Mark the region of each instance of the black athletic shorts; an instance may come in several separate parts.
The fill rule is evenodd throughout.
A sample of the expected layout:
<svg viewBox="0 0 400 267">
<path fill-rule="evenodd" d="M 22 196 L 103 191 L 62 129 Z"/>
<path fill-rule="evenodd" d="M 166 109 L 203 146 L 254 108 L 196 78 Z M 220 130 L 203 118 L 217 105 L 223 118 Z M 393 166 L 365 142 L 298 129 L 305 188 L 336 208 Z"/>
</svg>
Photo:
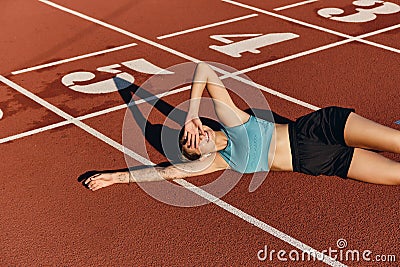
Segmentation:
<svg viewBox="0 0 400 267">
<path fill-rule="evenodd" d="M 347 119 L 351 112 L 356 111 L 353 109 L 334 107 L 327 107 L 298 118 L 295 122 L 289 123 L 289 134 L 292 157 L 293 171 L 312 175 L 316 176 L 319 175 L 338 176 L 343 178 L 347 178 L 347 174 L 350 166 L 354 151 L 354 148 L 347 146 L 344 139 L 344 130 Z"/>
</svg>

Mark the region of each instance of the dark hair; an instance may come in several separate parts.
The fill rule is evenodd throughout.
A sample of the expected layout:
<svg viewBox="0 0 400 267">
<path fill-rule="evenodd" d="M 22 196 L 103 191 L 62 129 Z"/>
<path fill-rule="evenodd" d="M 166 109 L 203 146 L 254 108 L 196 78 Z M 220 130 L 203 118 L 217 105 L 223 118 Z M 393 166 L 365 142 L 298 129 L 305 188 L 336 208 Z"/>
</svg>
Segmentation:
<svg viewBox="0 0 400 267">
<path fill-rule="evenodd" d="M 198 159 L 202 156 L 200 154 L 193 152 L 189 152 L 184 149 L 183 150 L 183 145 L 185 145 L 187 141 L 187 139 L 183 138 L 184 131 L 184 127 L 182 127 L 179 133 L 179 139 L 178 144 L 179 142 L 179 148 L 183 156 L 189 160 L 193 161 Z"/>
</svg>

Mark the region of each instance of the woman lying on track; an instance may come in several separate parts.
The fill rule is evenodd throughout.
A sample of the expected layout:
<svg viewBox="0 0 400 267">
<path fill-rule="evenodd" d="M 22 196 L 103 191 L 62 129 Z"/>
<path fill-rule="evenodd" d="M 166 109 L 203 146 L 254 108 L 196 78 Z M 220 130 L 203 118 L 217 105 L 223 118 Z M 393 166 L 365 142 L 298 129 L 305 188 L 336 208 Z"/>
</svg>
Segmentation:
<svg viewBox="0 0 400 267">
<path fill-rule="evenodd" d="M 389 159 L 370 150 L 400 153 L 400 132 L 369 120 L 358 115 L 351 109 L 335 107 L 324 108 L 304 116 L 289 124 L 277 124 L 254 117 L 239 109 L 233 102 L 228 92 L 215 72 L 206 63 L 199 63 L 196 68 L 191 90 L 190 106 L 185 125 L 181 132 L 179 141 L 183 156 L 189 161 L 165 167 L 148 168 L 132 171 L 96 174 L 85 180 L 85 184 L 93 191 L 113 184 L 134 182 L 157 181 L 164 179 L 174 179 L 202 175 L 222 170 L 229 169 L 242 173 L 251 173 L 263 171 L 291 171 L 314 175 L 338 176 L 375 184 L 392 185 L 400 185 L 400 163 Z M 201 97 L 205 87 L 213 100 L 216 114 L 224 126 L 221 131 L 214 131 L 210 127 L 203 125 L 198 116 Z M 199 168 L 200 162 L 210 161 L 206 167 Z"/>
</svg>

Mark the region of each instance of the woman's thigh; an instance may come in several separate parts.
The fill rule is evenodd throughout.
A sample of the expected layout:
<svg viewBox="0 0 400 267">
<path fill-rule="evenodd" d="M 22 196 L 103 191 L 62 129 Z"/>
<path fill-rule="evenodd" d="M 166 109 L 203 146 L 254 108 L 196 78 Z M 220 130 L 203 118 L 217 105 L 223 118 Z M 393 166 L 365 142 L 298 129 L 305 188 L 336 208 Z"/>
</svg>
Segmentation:
<svg viewBox="0 0 400 267">
<path fill-rule="evenodd" d="M 353 156 L 348 173 L 347 177 L 353 179 L 365 182 L 377 184 L 392 185 L 400 185 L 400 163 L 387 158 L 377 153 L 359 148 L 355 148 Z"/>
<path fill-rule="evenodd" d="M 371 149 L 396 153 L 400 153 L 400 131 L 385 126 L 365 118 L 355 113 L 351 113 L 348 118 L 345 127 L 344 133 L 344 137 L 345 141 L 348 146 L 362 148 Z"/>
</svg>

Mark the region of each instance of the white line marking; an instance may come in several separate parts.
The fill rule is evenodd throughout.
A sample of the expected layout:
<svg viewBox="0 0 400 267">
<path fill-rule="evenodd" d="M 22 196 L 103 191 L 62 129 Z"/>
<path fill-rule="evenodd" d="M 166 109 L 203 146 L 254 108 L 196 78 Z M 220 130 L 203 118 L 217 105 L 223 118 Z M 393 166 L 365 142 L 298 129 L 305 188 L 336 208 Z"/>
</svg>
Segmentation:
<svg viewBox="0 0 400 267">
<path fill-rule="evenodd" d="M 202 197 L 214 203 L 227 211 L 252 224 L 264 231 L 301 250 L 307 252 L 313 252 L 310 256 L 317 257 L 316 259 L 321 260 L 331 266 L 347 266 L 325 255 L 296 239 L 289 236 L 254 217 L 240 210 L 193 185 L 183 180 L 174 181 Z M 114 140 L 108 137 L 84 123 L 75 119 L 70 115 L 32 93 L 8 79 L 0 75 L 0 81 L 41 105 L 47 108 L 68 121 L 69 121 L 88 133 L 120 151 L 141 163 L 145 165 L 149 165 L 154 166 L 154 163 L 122 145 Z"/>
<path fill-rule="evenodd" d="M 11 72 L 11 74 L 15 75 L 32 71 L 49 67 L 54 66 L 61 64 L 78 60 L 86 58 L 103 54 L 120 50 L 135 46 L 137 45 L 136 43 L 132 43 L 130 44 L 129 44 L 113 48 L 100 51 L 87 54 L 74 57 L 49 63 L 28 68 L 16 71 Z"/>
<path fill-rule="evenodd" d="M 311 3 L 318 1 L 319 0 L 309 0 L 307 1 L 299 2 L 297 3 L 285 6 L 273 9 L 275 11 L 279 11 L 295 7 Z"/>
<path fill-rule="evenodd" d="M 230 23 L 258 16 L 258 14 L 252 14 L 248 15 L 231 19 L 223 21 L 210 24 L 202 26 L 196 27 L 186 30 L 157 37 L 159 40 L 168 38 L 176 36 L 181 35 L 192 32 L 198 31 L 204 29 L 213 27 Z"/>
<path fill-rule="evenodd" d="M 363 34 L 359 36 L 356 37 L 358 38 L 365 38 L 375 35 L 383 33 L 389 31 L 394 30 L 400 28 L 400 24 L 396 24 L 398 25 L 394 25 L 386 28 L 381 29 L 368 33 Z"/>
<path fill-rule="evenodd" d="M 305 22 L 278 14 L 271 12 L 258 8 L 232 0 L 220 0 L 227 3 L 245 8 L 251 10 L 284 20 L 297 24 L 314 29 L 342 37 L 363 43 L 380 48 L 390 51 L 394 52 L 399 53 L 399 50 L 394 48 L 373 42 L 358 38 L 342 33 L 322 27 Z"/>
<path fill-rule="evenodd" d="M 52 124 L 47 126 L 24 132 L 19 134 L 14 135 L 4 138 L 0 139 L 0 144 L 16 140 L 17 139 L 18 139 L 29 136 L 49 130 L 61 127 L 72 123 L 73 122 L 69 121 L 66 120 L 61 122 Z"/>
<path fill-rule="evenodd" d="M 376 47 L 384 49 L 392 52 L 399 53 L 400 53 L 400 49 L 398 49 L 381 44 L 374 42 L 362 39 L 355 39 L 358 41 L 362 43 L 370 45 Z"/>
<path fill-rule="evenodd" d="M 3 117 L 3 112 L 0 108 L 0 119 L 4 118 Z"/>
</svg>

